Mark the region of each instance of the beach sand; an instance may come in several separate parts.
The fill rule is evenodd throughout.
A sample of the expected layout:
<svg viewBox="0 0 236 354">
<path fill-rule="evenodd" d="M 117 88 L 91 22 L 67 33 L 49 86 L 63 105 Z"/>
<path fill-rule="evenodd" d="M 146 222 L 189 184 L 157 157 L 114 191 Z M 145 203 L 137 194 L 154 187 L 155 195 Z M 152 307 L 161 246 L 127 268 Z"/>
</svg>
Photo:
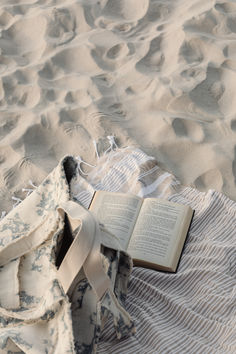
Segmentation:
<svg viewBox="0 0 236 354">
<path fill-rule="evenodd" d="M 217 189 L 236 201 L 236 3 L 232 1 L 188 0 L 103 0 L 99 1 L 49 0 L 1 0 L 0 5 L 0 192 L 1 201 L 0 211 L 9 211 L 15 202 L 11 196 L 24 198 L 26 194 L 21 188 L 30 187 L 29 180 L 38 185 L 57 164 L 60 158 L 67 154 L 79 155 L 88 162 L 96 165 L 96 156 L 93 143 L 95 139 L 99 151 L 103 151 L 110 146 L 106 136 L 114 136 L 119 147 L 133 145 L 156 157 L 162 167 L 175 174 L 182 184 L 193 186 L 202 191 Z"/>
</svg>

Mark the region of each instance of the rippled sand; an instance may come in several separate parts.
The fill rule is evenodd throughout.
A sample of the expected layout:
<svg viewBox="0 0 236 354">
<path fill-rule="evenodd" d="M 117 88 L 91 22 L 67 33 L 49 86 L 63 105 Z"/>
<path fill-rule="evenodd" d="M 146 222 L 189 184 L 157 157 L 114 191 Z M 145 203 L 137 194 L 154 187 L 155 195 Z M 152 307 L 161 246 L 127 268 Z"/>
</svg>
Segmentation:
<svg viewBox="0 0 236 354">
<path fill-rule="evenodd" d="M 44 0 L 1 0 L 0 5 L 0 161 L 0 182 L 1 210 L 10 210 L 13 204 L 12 195 L 23 198 L 22 188 L 27 186 L 30 179 L 38 185 L 64 154 L 78 154 L 91 163 L 97 162 L 92 140 L 96 140 L 101 151 L 107 148 L 106 135 L 115 135 L 119 146 L 133 145 L 158 158 L 163 167 L 172 172 L 185 184 L 195 186 L 201 190 L 218 189 L 236 201 L 236 85 L 236 3 L 232 1 L 186 0 L 108 0 L 104 1 Z"/>
</svg>

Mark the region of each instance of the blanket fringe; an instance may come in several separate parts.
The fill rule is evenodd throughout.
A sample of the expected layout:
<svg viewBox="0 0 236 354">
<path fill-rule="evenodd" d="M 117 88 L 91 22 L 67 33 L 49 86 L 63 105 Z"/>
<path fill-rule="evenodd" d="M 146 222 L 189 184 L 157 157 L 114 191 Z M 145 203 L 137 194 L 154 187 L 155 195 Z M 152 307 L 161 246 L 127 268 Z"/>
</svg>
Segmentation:
<svg viewBox="0 0 236 354">
<path fill-rule="evenodd" d="M 109 147 L 105 150 L 103 154 L 106 155 L 110 152 L 115 150 L 118 149 L 118 145 L 117 145 L 115 140 L 115 136 L 111 135 L 108 135 L 107 138 L 109 143 Z M 88 173 L 84 172 L 81 166 L 83 164 L 93 168 L 97 166 L 89 163 L 82 159 L 80 155 L 78 155 L 75 157 L 78 162 L 78 171 L 83 175 L 87 177 Z M 29 180 L 28 184 L 33 188 L 22 188 L 22 192 L 26 192 L 26 197 L 27 197 L 38 187 L 31 181 L 33 180 Z M 99 154 L 98 148 L 98 144 L 94 138 L 92 141 L 94 148 L 96 156 L 96 159 L 99 160 L 101 156 L 101 154 Z M 13 209 L 21 203 L 23 199 L 19 198 L 15 196 L 12 196 L 12 200 L 15 201 L 11 210 Z M 1 214 L 0 220 L 2 220 L 7 214 L 8 213 L 4 210 Z"/>
</svg>

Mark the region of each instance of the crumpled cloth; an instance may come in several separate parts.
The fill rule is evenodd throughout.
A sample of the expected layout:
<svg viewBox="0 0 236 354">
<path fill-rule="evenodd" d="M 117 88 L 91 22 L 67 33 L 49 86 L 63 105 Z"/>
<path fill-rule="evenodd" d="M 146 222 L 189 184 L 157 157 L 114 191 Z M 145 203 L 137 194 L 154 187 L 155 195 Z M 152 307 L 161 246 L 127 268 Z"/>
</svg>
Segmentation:
<svg viewBox="0 0 236 354">
<path fill-rule="evenodd" d="M 74 280 L 72 289 L 67 295 L 64 291 L 57 272 L 64 255 L 73 240 L 74 235 L 68 232 L 68 221 L 58 211 L 60 205 L 74 199 L 71 192 L 70 183 L 73 177 L 79 179 L 79 172 L 76 159 L 71 156 L 66 156 L 34 192 L 0 221 L 0 353 L 25 353 L 34 354 L 51 353 L 55 354 L 74 353 L 91 353 L 95 352 L 102 328 L 107 317 L 111 314 L 118 338 L 134 333 L 134 325 L 124 306 L 128 282 L 132 268 L 132 261 L 126 252 L 122 251 L 117 240 L 103 228 L 101 232 L 101 256 L 104 269 L 110 279 L 113 288 L 109 291 L 98 302 L 91 286 L 82 270 Z"/>
</svg>

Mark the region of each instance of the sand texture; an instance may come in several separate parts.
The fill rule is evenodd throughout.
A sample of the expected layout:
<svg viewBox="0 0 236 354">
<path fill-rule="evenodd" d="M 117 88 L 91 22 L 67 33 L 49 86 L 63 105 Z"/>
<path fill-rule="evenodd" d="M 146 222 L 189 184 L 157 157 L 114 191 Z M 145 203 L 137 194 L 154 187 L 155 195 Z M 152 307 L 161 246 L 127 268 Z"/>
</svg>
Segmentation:
<svg viewBox="0 0 236 354">
<path fill-rule="evenodd" d="M 29 187 L 29 179 L 38 184 L 56 166 L 60 158 L 67 154 L 79 155 L 91 163 L 97 163 L 93 140 L 98 141 L 98 150 L 102 151 L 108 147 L 107 135 L 114 135 L 119 146 L 135 145 L 158 159 L 162 167 L 174 173 L 183 184 L 194 186 L 203 191 L 217 189 L 236 201 L 236 20 L 236 1 L 188 0 L 103 0 L 99 1 L 51 0 L 0 0 L 0 191 L 1 201 L 0 210 L 9 211 L 14 203 L 12 196 L 24 198 L 26 192 L 22 192 L 22 188 Z"/>
</svg>

